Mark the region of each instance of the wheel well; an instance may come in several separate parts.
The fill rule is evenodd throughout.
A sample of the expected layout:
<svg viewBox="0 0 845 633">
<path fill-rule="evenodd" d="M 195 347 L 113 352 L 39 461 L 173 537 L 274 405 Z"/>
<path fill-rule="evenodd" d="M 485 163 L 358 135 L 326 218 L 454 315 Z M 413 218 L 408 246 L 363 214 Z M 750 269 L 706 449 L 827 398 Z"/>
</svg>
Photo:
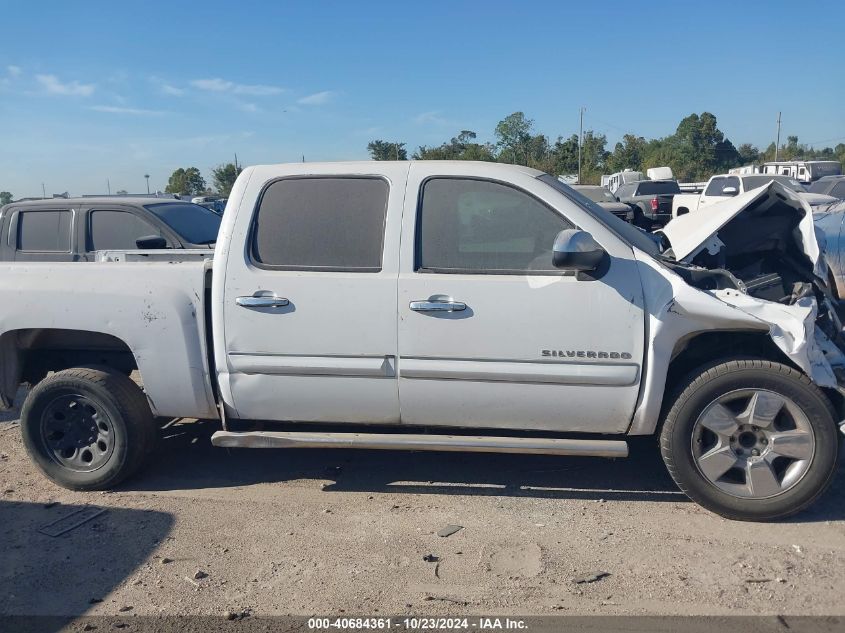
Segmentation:
<svg viewBox="0 0 845 633">
<path fill-rule="evenodd" d="M 684 378 L 688 374 L 696 368 L 716 360 L 740 356 L 752 356 L 782 363 L 799 369 L 774 343 L 766 332 L 737 332 L 709 331 L 695 334 L 678 342 L 673 351 L 667 375 L 666 394 L 671 393 Z"/>
<path fill-rule="evenodd" d="M 671 396 L 682 380 L 696 368 L 717 360 L 743 356 L 750 356 L 784 364 L 803 372 L 772 340 L 767 332 L 732 332 L 716 331 L 698 333 L 676 343 L 668 369 L 665 396 Z M 832 389 L 822 388 L 841 418 L 845 412 L 845 402 L 840 394 Z"/>
<path fill-rule="evenodd" d="M 94 365 L 108 366 L 128 374 L 137 369 L 137 365 L 134 355 L 126 343 L 115 337 L 104 333 L 69 329 L 38 328 L 11 331 L 0 336 L 0 350 L 12 353 L 12 376 L 7 377 L 7 385 L 13 378 L 15 383 L 27 382 L 33 384 L 40 382 L 48 373 L 79 366 Z"/>
</svg>

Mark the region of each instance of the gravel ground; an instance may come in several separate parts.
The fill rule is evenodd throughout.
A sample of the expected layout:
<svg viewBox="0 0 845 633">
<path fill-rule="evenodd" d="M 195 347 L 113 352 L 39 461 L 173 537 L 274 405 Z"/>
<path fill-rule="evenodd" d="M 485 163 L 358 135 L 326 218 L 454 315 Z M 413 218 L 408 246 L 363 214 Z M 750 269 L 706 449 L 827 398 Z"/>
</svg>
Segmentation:
<svg viewBox="0 0 845 633">
<path fill-rule="evenodd" d="M 632 456 L 625 460 L 470 454 L 310 450 L 227 450 L 210 447 L 208 426 L 192 422 L 171 428 L 153 462 L 142 474 L 110 493 L 75 493 L 53 486 L 34 469 L 23 451 L 16 411 L 0 416 L 0 615 L 133 615 L 156 614 L 215 615 L 246 612 L 258 615 L 293 614 L 679 614 L 787 614 L 844 615 L 841 590 L 845 576 L 845 477 L 840 473 L 831 492 L 818 505 L 791 521 L 772 525 L 726 521 L 689 502 L 669 480 L 652 440 L 632 444 Z M 107 511 L 59 537 L 44 535 L 39 529 L 87 505 Z M 436 533 L 449 524 L 463 527 L 446 538 Z"/>
</svg>

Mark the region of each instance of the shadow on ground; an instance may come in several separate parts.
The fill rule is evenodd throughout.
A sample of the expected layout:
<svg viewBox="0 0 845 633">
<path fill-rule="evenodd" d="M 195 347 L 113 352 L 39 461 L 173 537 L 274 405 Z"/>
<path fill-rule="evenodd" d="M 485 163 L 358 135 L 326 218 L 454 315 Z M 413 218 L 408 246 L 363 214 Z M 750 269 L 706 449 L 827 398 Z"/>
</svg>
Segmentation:
<svg viewBox="0 0 845 633">
<path fill-rule="evenodd" d="M 170 514 L 154 511 L 110 508 L 86 522 L 55 537 L 40 532 L 52 523 L 53 534 L 76 523 L 74 513 L 84 508 L 87 512 L 100 509 L 94 506 L 56 504 L 51 506 L 22 502 L 0 501 L 0 520 L 2 544 L 0 550 L 0 615 L 82 615 L 103 599 L 147 560 L 158 544 L 170 533 L 174 520 Z"/>
<path fill-rule="evenodd" d="M 677 488 L 666 471 L 654 438 L 631 438 L 629 458 L 613 460 L 601 458 L 468 453 L 309 449 L 224 449 L 211 446 L 210 435 L 214 429 L 211 424 L 193 423 L 174 428 L 171 436 L 163 441 L 157 457 L 144 474 L 127 483 L 125 488 L 137 490 L 206 489 L 305 479 L 329 481 L 324 491 L 502 496 L 593 500 L 597 499 L 686 503 L 688 499 Z M 845 475 L 840 468 L 831 492 L 811 509 L 797 517 L 801 522 L 845 518 Z"/>
</svg>

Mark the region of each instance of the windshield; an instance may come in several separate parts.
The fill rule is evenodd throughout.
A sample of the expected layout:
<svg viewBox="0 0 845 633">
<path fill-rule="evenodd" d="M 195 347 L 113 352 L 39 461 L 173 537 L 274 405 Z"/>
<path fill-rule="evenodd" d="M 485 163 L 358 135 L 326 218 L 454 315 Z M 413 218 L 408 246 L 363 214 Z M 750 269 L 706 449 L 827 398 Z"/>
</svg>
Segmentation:
<svg viewBox="0 0 845 633">
<path fill-rule="evenodd" d="M 575 190 L 594 202 L 616 202 L 616 200 L 609 190 L 602 187 L 585 187 L 581 188 L 575 188 Z"/>
<path fill-rule="evenodd" d="M 747 191 L 762 187 L 773 181 L 777 182 L 786 188 L 798 192 L 805 192 L 806 190 L 800 182 L 787 176 L 765 175 L 756 175 L 754 176 L 748 176 L 743 178 L 744 189 Z"/>
<path fill-rule="evenodd" d="M 638 186 L 636 195 L 649 195 L 672 194 L 680 193 L 680 189 L 678 183 L 675 181 L 641 181 Z"/>
<path fill-rule="evenodd" d="M 556 178 L 547 174 L 541 174 L 538 179 L 556 190 L 589 214 L 625 242 L 636 247 L 650 255 L 655 256 L 660 255 L 660 249 L 656 238 L 628 223 L 599 206 L 580 192 L 566 185 Z"/>
<path fill-rule="evenodd" d="M 146 208 L 164 222 L 186 241 L 195 244 L 212 244 L 216 241 L 221 221 L 221 217 L 212 211 L 196 204 L 181 202 L 168 202 L 156 204 L 145 205 Z"/>
</svg>

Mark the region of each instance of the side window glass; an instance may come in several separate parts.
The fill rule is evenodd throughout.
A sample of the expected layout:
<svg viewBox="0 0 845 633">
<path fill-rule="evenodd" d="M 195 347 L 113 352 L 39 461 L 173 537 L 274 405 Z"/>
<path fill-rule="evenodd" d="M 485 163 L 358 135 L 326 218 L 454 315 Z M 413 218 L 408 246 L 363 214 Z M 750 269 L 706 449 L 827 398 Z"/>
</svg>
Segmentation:
<svg viewBox="0 0 845 633">
<path fill-rule="evenodd" d="M 725 185 L 726 178 L 713 178 L 710 182 L 705 191 L 705 196 L 719 196 L 723 195 L 722 190 Z"/>
<path fill-rule="evenodd" d="M 26 252 L 56 252 L 63 253 L 71 251 L 71 212 L 67 210 L 51 210 L 49 211 L 22 211 L 18 213 L 17 228 L 17 249 Z"/>
<path fill-rule="evenodd" d="M 262 267 L 289 270 L 376 272 L 382 269 L 382 257 L 389 186 L 384 179 L 371 177 L 307 177 L 284 179 L 271 183 L 263 193 L 253 222 L 251 252 L 253 262 Z"/>
<path fill-rule="evenodd" d="M 136 241 L 138 238 L 161 234 L 160 230 L 142 218 L 130 212 L 111 210 L 94 210 L 89 213 L 89 232 L 88 247 L 89 251 L 104 250 L 132 250 L 137 248 Z"/>
<path fill-rule="evenodd" d="M 561 272 L 552 266 L 552 248 L 557 234 L 562 230 L 573 227 L 565 219 L 533 197 L 517 189 L 490 181 L 450 178 L 434 178 L 425 182 L 422 189 L 418 225 L 417 269 L 431 272 L 495 274 L 528 274 L 540 272 Z"/>
<path fill-rule="evenodd" d="M 841 199 L 845 199 L 845 180 L 835 185 L 831 191 L 829 195 Z"/>
</svg>

